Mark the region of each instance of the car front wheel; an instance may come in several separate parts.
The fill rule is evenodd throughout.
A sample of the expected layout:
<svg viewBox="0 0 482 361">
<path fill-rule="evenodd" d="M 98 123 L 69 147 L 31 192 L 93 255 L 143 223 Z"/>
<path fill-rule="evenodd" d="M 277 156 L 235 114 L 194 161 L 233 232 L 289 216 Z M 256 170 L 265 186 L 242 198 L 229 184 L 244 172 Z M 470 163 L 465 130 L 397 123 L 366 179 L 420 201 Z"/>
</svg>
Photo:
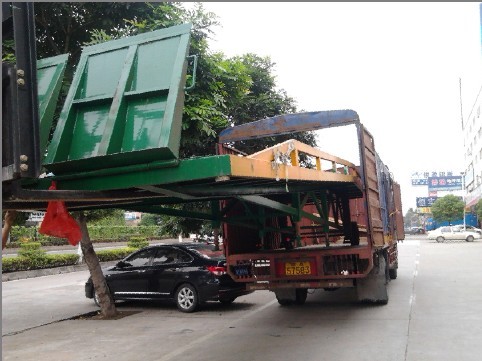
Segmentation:
<svg viewBox="0 0 482 361">
<path fill-rule="evenodd" d="M 474 241 L 474 237 L 470 235 L 466 238 L 467 243 L 468 242 L 473 242 Z"/>
<path fill-rule="evenodd" d="M 175 297 L 176 304 L 178 308 L 181 312 L 185 312 L 187 313 L 194 312 L 197 308 L 199 304 L 199 301 L 196 289 L 191 285 L 186 283 L 181 285 L 176 292 Z"/>
<path fill-rule="evenodd" d="M 439 243 L 443 243 L 445 239 L 443 238 L 445 237 L 440 236 L 436 238 L 436 241 Z"/>
</svg>

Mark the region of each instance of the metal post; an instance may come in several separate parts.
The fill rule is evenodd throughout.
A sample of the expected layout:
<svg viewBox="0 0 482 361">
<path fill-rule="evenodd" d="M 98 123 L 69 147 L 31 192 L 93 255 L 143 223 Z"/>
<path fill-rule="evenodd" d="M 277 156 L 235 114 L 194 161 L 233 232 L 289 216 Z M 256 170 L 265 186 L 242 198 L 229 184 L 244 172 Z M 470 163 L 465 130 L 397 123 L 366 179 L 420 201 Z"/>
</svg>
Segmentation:
<svg viewBox="0 0 482 361">
<path fill-rule="evenodd" d="M 462 181 L 463 197 L 464 208 L 463 211 L 463 227 L 465 231 L 466 229 L 466 200 L 465 179 L 465 172 L 463 172 L 461 173 L 462 177 Z"/>
</svg>

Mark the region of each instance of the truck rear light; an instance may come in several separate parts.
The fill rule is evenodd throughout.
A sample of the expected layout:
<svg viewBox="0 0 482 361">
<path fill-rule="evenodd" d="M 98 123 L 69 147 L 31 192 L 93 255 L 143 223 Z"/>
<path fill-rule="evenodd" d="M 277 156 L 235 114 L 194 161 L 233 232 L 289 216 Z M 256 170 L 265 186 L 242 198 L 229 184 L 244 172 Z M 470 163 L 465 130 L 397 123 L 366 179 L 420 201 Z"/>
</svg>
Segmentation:
<svg viewBox="0 0 482 361">
<path fill-rule="evenodd" d="M 208 270 L 216 276 L 221 276 L 226 274 L 226 267 L 218 266 L 207 266 Z"/>
</svg>

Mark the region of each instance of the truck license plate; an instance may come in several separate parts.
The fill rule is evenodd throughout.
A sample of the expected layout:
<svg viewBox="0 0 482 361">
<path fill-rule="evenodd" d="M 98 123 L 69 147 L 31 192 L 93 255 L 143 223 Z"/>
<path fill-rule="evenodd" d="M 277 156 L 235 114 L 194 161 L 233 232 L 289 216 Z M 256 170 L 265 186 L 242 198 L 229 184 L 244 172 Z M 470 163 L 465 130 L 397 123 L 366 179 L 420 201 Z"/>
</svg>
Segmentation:
<svg viewBox="0 0 482 361">
<path fill-rule="evenodd" d="M 304 261 L 302 262 L 286 262 L 285 265 L 285 274 L 288 275 L 302 275 L 311 274 L 311 269 L 310 262 Z"/>
</svg>

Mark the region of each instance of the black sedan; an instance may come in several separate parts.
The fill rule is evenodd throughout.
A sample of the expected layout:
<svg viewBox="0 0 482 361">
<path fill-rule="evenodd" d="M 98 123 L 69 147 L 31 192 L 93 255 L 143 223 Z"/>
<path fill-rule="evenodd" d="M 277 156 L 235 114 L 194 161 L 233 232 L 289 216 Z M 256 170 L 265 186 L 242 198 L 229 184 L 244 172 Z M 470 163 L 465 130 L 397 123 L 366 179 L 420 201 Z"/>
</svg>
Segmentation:
<svg viewBox="0 0 482 361">
<path fill-rule="evenodd" d="M 158 245 L 146 247 L 135 252 L 120 261 L 116 265 L 103 270 L 110 291 L 114 300 L 155 300 L 170 299 L 175 301 L 179 310 L 183 312 L 194 312 L 204 301 L 215 300 L 225 304 L 232 303 L 237 297 L 253 292 L 247 291 L 244 284 L 236 283 L 226 272 L 226 264 L 221 252 L 212 250 L 214 246 L 197 243 L 187 244 L 180 243 L 171 245 Z M 90 277 L 85 285 L 85 294 L 87 298 L 93 298 L 95 303 L 99 306 L 99 303 Z"/>
</svg>

